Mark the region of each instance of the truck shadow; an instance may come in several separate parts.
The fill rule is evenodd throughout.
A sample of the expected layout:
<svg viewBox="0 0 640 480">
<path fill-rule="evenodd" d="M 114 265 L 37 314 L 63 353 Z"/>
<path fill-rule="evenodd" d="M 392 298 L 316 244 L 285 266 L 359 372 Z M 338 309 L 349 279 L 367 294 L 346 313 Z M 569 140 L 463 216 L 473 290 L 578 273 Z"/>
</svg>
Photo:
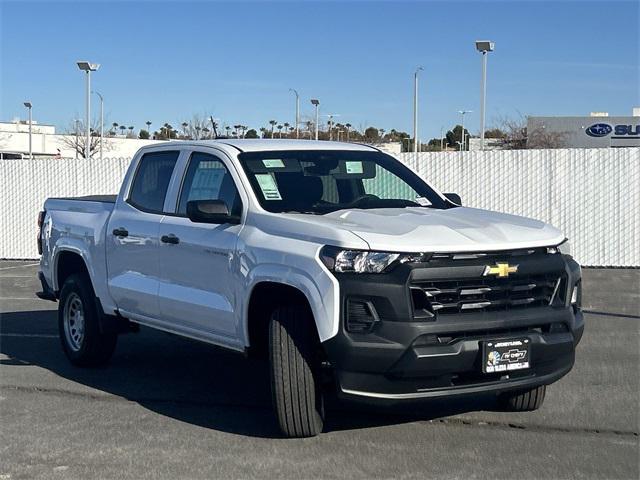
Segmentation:
<svg viewBox="0 0 640 480">
<path fill-rule="evenodd" d="M 109 365 L 98 369 L 88 369 L 71 366 L 62 352 L 57 334 L 57 312 L 52 310 L 1 313 L 0 326 L 2 337 L 0 352 L 6 357 L 0 360 L 5 386 L 16 386 L 12 379 L 21 374 L 10 369 L 32 365 L 45 369 L 66 380 L 89 387 L 95 391 L 73 389 L 73 395 L 86 395 L 90 401 L 99 402 L 109 398 L 101 392 L 134 402 L 154 412 L 194 425 L 242 435 L 274 438 L 281 437 L 271 409 L 269 374 L 266 362 L 245 358 L 241 355 L 208 345 L 142 327 L 140 333 L 121 336 L 115 353 Z M 466 412 L 493 408 L 493 401 L 486 397 L 469 399 L 435 400 L 388 408 L 350 404 L 330 397 L 327 402 L 328 420 L 325 431 L 350 430 L 436 419 Z M 38 394 L 64 395 L 68 388 L 62 380 L 54 384 L 30 385 L 38 388 Z"/>
</svg>

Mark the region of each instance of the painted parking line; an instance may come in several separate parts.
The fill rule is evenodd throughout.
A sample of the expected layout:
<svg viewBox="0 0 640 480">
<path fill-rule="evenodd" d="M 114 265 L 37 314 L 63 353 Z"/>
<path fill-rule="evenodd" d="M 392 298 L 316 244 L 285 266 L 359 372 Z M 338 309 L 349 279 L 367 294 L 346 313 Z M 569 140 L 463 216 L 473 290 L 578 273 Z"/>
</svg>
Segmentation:
<svg viewBox="0 0 640 480">
<path fill-rule="evenodd" d="M 16 337 L 39 338 L 59 338 L 59 335 L 55 334 L 38 334 L 18 333 L 0 333 L 0 337 Z"/>
<path fill-rule="evenodd" d="M 22 268 L 39 265 L 39 263 L 30 263 L 32 264 L 19 265 L 7 267 L 0 267 L 0 271 L 2 271 L 12 269 Z"/>
<path fill-rule="evenodd" d="M 34 295 L 33 297 L 0 297 L 0 301 L 23 301 L 30 300 L 28 301 L 37 300 L 41 300 L 40 298 Z"/>
</svg>

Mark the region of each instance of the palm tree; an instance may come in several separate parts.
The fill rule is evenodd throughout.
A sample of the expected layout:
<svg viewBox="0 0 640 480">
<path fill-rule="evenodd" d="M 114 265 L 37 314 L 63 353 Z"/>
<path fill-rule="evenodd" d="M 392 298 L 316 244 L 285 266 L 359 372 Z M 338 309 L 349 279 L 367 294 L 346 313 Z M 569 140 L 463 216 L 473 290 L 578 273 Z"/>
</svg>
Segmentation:
<svg viewBox="0 0 640 480">
<path fill-rule="evenodd" d="M 282 138 L 282 131 L 283 125 L 279 124 L 278 126 L 277 124 L 277 128 L 279 131 L 279 138 Z"/>
<path fill-rule="evenodd" d="M 265 138 L 267 129 L 264 127 L 262 127 L 259 129 L 261 133 L 261 137 L 264 138 Z"/>
<path fill-rule="evenodd" d="M 121 131 L 121 135 L 124 135 L 124 131 L 126 130 L 126 126 L 122 125 L 120 125 L 119 128 Z"/>
<path fill-rule="evenodd" d="M 270 120 L 269 123 L 271 126 L 271 138 L 274 138 L 274 128 L 277 123 L 277 121 L 275 120 Z"/>
<path fill-rule="evenodd" d="M 117 122 L 113 122 L 112 124 L 112 128 L 111 133 L 113 136 L 117 130 L 117 128 L 119 124 Z"/>
<path fill-rule="evenodd" d="M 294 130 L 295 132 L 295 128 L 291 126 L 289 127 L 290 137 L 294 136 L 293 135 Z"/>
<path fill-rule="evenodd" d="M 241 125 L 242 134 L 242 138 L 245 138 L 246 131 L 248 128 L 247 126 L 243 125 Z"/>
<path fill-rule="evenodd" d="M 146 121 L 145 123 L 147 126 L 147 130 L 150 134 L 151 133 L 150 130 L 150 125 L 153 123 L 150 121 Z"/>
<path fill-rule="evenodd" d="M 201 128 L 199 125 L 196 125 L 194 129 L 195 129 L 196 133 L 196 140 L 199 140 L 200 137 L 199 136 Z"/>
<path fill-rule="evenodd" d="M 230 133 L 231 127 L 228 125 L 227 125 L 224 127 L 226 131 L 226 136 L 229 137 L 230 137 Z"/>
<path fill-rule="evenodd" d="M 384 140 L 385 129 L 380 128 L 379 131 L 380 139 L 382 143 Z"/>
<path fill-rule="evenodd" d="M 287 122 L 286 122 L 282 125 L 284 125 L 285 132 L 287 131 L 290 124 Z"/>
<path fill-rule="evenodd" d="M 345 125 L 346 131 L 346 140 L 349 141 L 349 136 L 350 130 L 352 126 L 350 123 L 346 123 Z"/>
<path fill-rule="evenodd" d="M 183 134 L 185 138 L 187 137 L 186 128 L 188 127 L 188 123 L 187 122 L 183 122 L 181 125 L 183 129 Z"/>
<path fill-rule="evenodd" d="M 203 135 L 203 139 L 208 138 L 208 134 L 210 131 L 207 127 L 203 127 L 202 129 Z"/>
<path fill-rule="evenodd" d="M 129 135 L 130 137 L 133 136 L 133 132 L 134 126 L 130 126 L 128 127 L 129 131 Z"/>
</svg>

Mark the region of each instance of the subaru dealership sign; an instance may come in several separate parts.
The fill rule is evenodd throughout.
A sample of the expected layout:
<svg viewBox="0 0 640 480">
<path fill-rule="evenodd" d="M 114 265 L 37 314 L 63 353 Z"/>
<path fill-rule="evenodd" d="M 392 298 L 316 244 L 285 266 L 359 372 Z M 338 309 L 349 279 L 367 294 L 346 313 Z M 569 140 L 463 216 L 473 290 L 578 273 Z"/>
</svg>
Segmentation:
<svg viewBox="0 0 640 480">
<path fill-rule="evenodd" d="M 528 136 L 534 137 L 533 132 L 547 134 L 558 142 L 562 143 L 561 147 L 572 148 L 625 147 L 640 146 L 640 117 L 636 116 L 624 117 L 589 117 L 528 117 L 527 126 Z"/>
</svg>

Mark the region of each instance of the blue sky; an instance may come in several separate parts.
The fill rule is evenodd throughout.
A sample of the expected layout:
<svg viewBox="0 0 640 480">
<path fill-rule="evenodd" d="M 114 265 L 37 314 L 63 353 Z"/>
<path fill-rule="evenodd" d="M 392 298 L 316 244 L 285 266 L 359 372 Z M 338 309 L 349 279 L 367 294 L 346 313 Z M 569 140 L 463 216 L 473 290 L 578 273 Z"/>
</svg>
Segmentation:
<svg viewBox="0 0 640 480">
<path fill-rule="evenodd" d="M 420 90 L 420 135 L 423 139 L 439 136 L 441 127 L 447 128 L 459 121 L 458 109 L 474 110 L 465 120 L 473 134 L 478 128 L 480 60 L 473 41 L 486 38 L 496 41 L 496 49 L 489 58 L 487 121 L 489 126 L 500 116 L 531 115 L 579 115 L 598 110 L 627 116 L 639 102 L 639 2 L 589 1 L 524 2 L 460 2 L 219 2 L 44 2 L 0 0 L 0 121 L 25 116 L 24 99 L 34 103 L 34 120 L 63 128 L 84 115 L 84 79 L 74 61 L 85 59 L 103 64 L 93 78 L 93 87 L 104 95 L 107 120 L 141 128 L 148 119 L 155 128 L 167 121 L 175 126 L 197 114 L 211 113 L 225 124 L 244 123 L 257 129 L 271 120 L 294 122 L 294 102 L 289 87 L 299 90 L 303 115 L 311 115 L 310 97 L 320 98 L 321 112 L 341 114 L 337 121 L 358 127 L 372 126 L 412 131 L 412 79 L 414 67 L 423 65 Z"/>
</svg>

